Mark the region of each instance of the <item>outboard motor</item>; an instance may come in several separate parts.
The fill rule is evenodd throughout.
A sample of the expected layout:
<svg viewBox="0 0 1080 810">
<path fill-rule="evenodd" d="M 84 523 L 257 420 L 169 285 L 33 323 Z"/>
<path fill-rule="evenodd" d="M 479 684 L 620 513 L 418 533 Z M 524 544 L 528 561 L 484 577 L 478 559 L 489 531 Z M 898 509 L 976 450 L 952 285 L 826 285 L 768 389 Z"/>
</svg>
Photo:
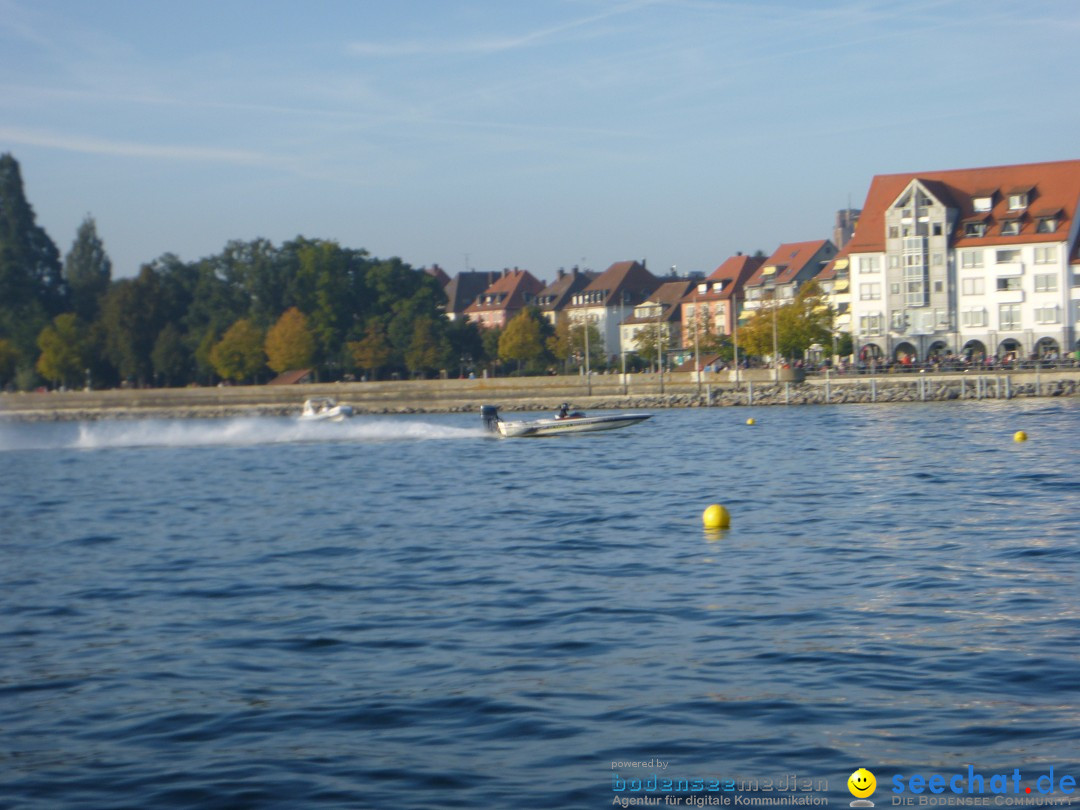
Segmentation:
<svg viewBox="0 0 1080 810">
<path fill-rule="evenodd" d="M 497 406 L 487 405 L 481 405 L 481 413 L 485 428 L 492 432 L 498 432 L 497 424 L 500 420 L 498 412 Z"/>
</svg>

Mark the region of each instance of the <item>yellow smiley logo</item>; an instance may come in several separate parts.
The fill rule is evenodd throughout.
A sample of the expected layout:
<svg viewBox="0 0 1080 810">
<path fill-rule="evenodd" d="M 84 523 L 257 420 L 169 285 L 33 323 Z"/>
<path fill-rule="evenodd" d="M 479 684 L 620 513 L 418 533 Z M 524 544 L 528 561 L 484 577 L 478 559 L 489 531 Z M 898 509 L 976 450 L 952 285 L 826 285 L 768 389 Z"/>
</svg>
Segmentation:
<svg viewBox="0 0 1080 810">
<path fill-rule="evenodd" d="M 876 788 L 876 780 L 873 774 L 868 770 L 864 768 L 860 768 L 852 773 L 847 782 L 850 793 L 857 798 L 865 798 L 873 794 Z"/>
</svg>

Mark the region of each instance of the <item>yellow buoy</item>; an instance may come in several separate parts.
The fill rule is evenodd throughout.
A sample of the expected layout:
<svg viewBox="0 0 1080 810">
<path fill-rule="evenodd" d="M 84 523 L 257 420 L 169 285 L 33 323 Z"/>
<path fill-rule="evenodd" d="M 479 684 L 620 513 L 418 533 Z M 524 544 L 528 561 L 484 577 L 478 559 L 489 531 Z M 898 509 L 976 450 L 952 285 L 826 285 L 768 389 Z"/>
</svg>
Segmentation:
<svg viewBox="0 0 1080 810">
<path fill-rule="evenodd" d="M 1014 435 L 1014 441 L 1018 442 L 1022 442 L 1027 440 L 1027 436 L 1026 432 L 1022 431 L 1017 431 Z"/>
<path fill-rule="evenodd" d="M 712 504 L 705 509 L 703 515 L 703 522 L 706 529 L 725 529 L 730 527 L 730 515 L 728 511 L 724 506 L 717 504 Z"/>
<path fill-rule="evenodd" d="M 755 424 L 755 420 L 753 418 L 749 418 L 746 420 L 746 424 L 751 426 Z"/>
</svg>

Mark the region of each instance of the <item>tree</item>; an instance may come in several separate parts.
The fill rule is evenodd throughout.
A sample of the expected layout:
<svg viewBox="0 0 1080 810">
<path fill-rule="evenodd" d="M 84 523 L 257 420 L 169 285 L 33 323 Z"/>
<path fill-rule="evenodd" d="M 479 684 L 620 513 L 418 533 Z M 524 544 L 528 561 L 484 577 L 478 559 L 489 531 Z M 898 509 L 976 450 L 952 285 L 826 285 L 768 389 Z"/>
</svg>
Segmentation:
<svg viewBox="0 0 1080 810">
<path fill-rule="evenodd" d="M 809 282 L 801 287 L 791 302 L 765 301 L 739 333 L 740 348 L 745 348 L 748 353 L 759 357 L 773 354 L 774 334 L 779 353 L 784 357 L 800 357 L 812 343 L 831 344 L 833 314 L 827 304 L 819 286 L 814 282 Z"/>
<path fill-rule="evenodd" d="M 584 364 L 585 348 L 587 342 L 591 369 L 601 364 L 605 356 L 604 341 L 596 324 L 589 322 L 587 326 L 584 322 L 573 323 L 567 318 L 560 318 L 547 341 L 547 345 L 554 358 L 563 362 L 566 367 L 572 359 Z M 586 339 L 586 327 L 588 331 Z"/>
<path fill-rule="evenodd" d="M 210 352 L 210 359 L 217 374 L 226 379 L 241 381 L 252 378 L 265 366 L 265 355 L 263 349 L 264 338 L 260 330 L 249 319 L 241 319 L 230 327 Z"/>
<path fill-rule="evenodd" d="M 267 334 L 264 347 L 267 358 L 267 365 L 273 370 L 279 373 L 292 369 L 306 368 L 313 363 L 315 352 L 315 340 L 309 328 L 307 317 L 294 306 L 284 312 Z"/>
<path fill-rule="evenodd" d="M 9 153 L 0 156 L 0 337 L 10 339 L 19 351 L 24 367 L 29 367 L 36 355 L 36 338 L 51 318 L 65 311 L 66 291 L 62 276 L 58 249 L 44 230 L 36 224 L 33 210 L 25 196 L 19 165 Z"/>
<path fill-rule="evenodd" d="M 37 341 L 38 347 L 42 350 L 36 365 L 37 371 L 49 381 L 62 385 L 77 385 L 83 378 L 88 360 L 88 344 L 86 330 L 74 313 L 64 313 L 53 319 L 52 323 L 45 327 L 40 334 Z"/>
<path fill-rule="evenodd" d="M 186 378 L 190 364 L 190 353 L 185 346 L 182 333 L 175 324 L 169 323 L 162 330 L 156 338 L 151 355 L 151 359 L 155 375 L 168 387 Z"/>
<path fill-rule="evenodd" d="M 372 379 L 377 379 L 378 371 L 387 364 L 392 354 L 392 350 L 382 325 L 373 318 L 368 324 L 364 338 L 358 341 L 350 341 L 347 345 L 353 359 L 357 366 L 368 371 Z"/>
<path fill-rule="evenodd" d="M 75 240 L 64 261 L 63 275 L 68 287 L 71 308 L 85 324 L 93 322 L 98 316 L 101 298 L 108 289 L 111 279 L 111 262 L 96 231 L 96 224 L 92 217 L 87 216 L 79 227 Z"/>
<path fill-rule="evenodd" d="M 431 317 L 423 316 L 415 322 L 413 336 L 405 355 L 406 365 L 410 372 L 422 376 L 429 372 L 436 371 L 445 366 L 449 351 L 449 343 L 436 329 L 436 323 Z"/>
<path fill-rule="evenodd" d="M 653 320 L 642 325 L 635 338 L 636 352 L 650 367 L 659 360 L 661 367 L 663 363 L 663 358 L 671 344 L 670 324 Z"/>
<path fill-rule="evenodd" d="M 534 313 L 528 309 L 524 309 L 508 323 L 499 339 L 498 352 L 500 359 L 516 361 L 519 372 L 524 364 L 539 364 L 549 355 L 541 330 L 541 326 Z"/>
<path fill-rule="evenodd" d="M 150 380 L 153 373 L 152 353 L 156 339 L 166 322 L 162 316 L 163 302 L 161 275 L 151 266 L 145 265 L 135 279 L 123 279 L 113 284 L 103 300 L 100 319 L 106 333 L 105 350 L 109 359 L 123 379 L 133 380 L 141 384 Z"/>
<path fill-rule="evenodd" d="M 0 389 L 6 386 L 14 377 L 19 354 L 18 350 L 13 342 L 7 339 L 0 338 Z"/>
</svg>

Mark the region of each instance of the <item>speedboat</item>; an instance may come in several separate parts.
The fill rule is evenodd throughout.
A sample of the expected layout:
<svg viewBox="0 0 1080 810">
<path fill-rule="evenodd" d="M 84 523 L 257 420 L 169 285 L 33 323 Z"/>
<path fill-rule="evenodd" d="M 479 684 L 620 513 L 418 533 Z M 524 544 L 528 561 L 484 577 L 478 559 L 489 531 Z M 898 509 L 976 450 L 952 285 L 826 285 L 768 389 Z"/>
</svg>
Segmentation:
<svg viewBox="0 0 1080 810">
<path fill-rule="evenodd" d="M 505 421 L 499 418 L 497 406 L 483 405 L 481 411 L 485 427 L 503 437 L 541 437 L 611 430 L 630 426 L 651 418 L 651 414 L 637 413 L 624 413 L 595 416 L 588 416 L 580 412 L 570 413 L 563 409 L 558 416 L 531 420 L 515 420 Z"/>
<path fill-rule="evenodd" d="M 329 397 L 314 397 L 306 400 L 299 418 L 302 421 L 328 421 L 339 422 L 353 415 L 353 409 L 350 405 L 339 404 L 333 399 Z"/>
</svg>

